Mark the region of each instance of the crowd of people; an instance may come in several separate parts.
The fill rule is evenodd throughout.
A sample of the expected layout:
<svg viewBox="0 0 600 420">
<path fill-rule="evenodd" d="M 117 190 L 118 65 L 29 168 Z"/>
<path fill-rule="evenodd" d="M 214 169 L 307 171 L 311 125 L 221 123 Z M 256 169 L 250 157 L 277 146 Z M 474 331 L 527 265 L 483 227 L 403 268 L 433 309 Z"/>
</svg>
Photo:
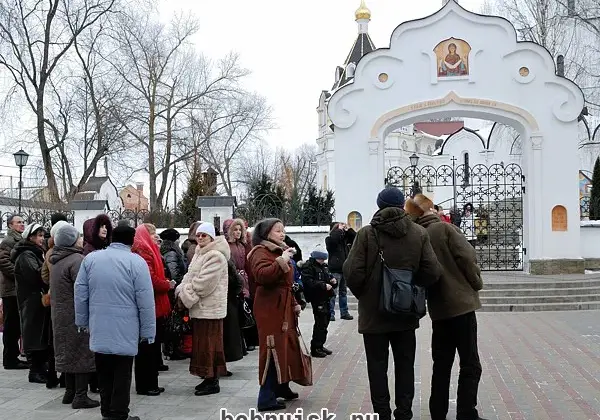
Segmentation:
<svg viewBox="0 0 600 420">
<path fill-rule="evenodd" d="M 347 301 L 348 287 L 359 302 L 358 332 L 363 335 L 373 407 L 380 419 L 391 419 L 390 398 L 387 382 L 388 350 L 391 345 L 396 367 L 395 419 L 412 419 L 416 333 L 421 316 L 390 314 L 381 310 L 383 265 L 409 272 L 415 284 L 427 289 L 427 301 L 433 325 L 432 354 L 434 363 L 430 407 L 433 420 L 446 419 L 451 368 L 457 350 L 461 360 L 457 406 L 457 420 L 481 420 L 475 407 L 481 368 L 478 355 L 475 310 L 480 307 L 478 292 L 482 285 L 474 249 L 456 226 L 443 222 L 430 199 L 420 194 L 406 201 L 399 189 L 387 187 L 376 200 L 380 209 L 369 225 L 356 232 L 343 222 L 333 222 L 324 246 L 316 245 L 305 262 L 300 247 L 287 235 L 281 219 L 265 219 L 256 224 L 250 234 L 245 220 L 229 219 L 221 227 L 205 221 L 194 222 L 181 246 L 179 231 L 170 228 L 158 233 L 156 227 L 146 222 L 134 228 L 125 220 L 114 226 L 104 213 L 84 223 L 83 236 L 60 214 L 53 215 L 49 232 L 35 222 L 26 226 L 19 214 L 8 218 L 9 231 L 0 245 L 0 291 L 4 312 L 4 369 L 29 369 L 29 382 L 65 387 L 63 402 L 77 409 L 99 407 L 104 419 L 137 420 L 129 415 L 130 389 L 134 377 L 136 394 L 159 397 L 166 389 L 159 384 L 160 372 L 170 369 L 163 359 L 180 360 L 189 358 L 189 373 L 203 380 L 192 390 L 197 397 L 220 393 L 220 378 L 234 375 L 227 365 L 258 349 L 259 412 L 285 409 L 285 401 L 299 398 L 289 383 L 312 386 L 311 357 L 326 358 L 334 352 L 326 347 L 329 323 L 335 320 L 335 303 L 338 299 L 341 320 L 352 320 Z M 310 302 L 314 321 L 310 348 L 304 344 L 297 318 Z M 87 392 L 100 392 L 100 402 L 90 398 Z"/>
</svg>

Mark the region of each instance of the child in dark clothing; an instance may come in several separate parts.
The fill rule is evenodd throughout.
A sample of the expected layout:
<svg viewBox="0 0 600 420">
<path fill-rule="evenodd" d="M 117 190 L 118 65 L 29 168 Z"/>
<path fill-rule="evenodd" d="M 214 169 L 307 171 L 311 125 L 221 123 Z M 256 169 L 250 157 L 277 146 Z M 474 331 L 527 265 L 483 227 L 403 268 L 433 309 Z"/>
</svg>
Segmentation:
<svg viewBox="0 0 600 420">
<path fill-rule="evenodd" d="M 312 304 L 314 320 L 313 333 L 311 344 L 311 354 L 313 357 L 322 358 L 333 353 L 324 347 L 327 337 L 327 330 L 329 323 L 329 302 L 334 293 L 334 288 L 336 281 L 327 268 L 325 261 L 328 257 L 327 253 L 321 246 L 317 246 L 311 254 L 310 258 L 302 267 L 302 281 L 306 298 Z"/>
</svg>

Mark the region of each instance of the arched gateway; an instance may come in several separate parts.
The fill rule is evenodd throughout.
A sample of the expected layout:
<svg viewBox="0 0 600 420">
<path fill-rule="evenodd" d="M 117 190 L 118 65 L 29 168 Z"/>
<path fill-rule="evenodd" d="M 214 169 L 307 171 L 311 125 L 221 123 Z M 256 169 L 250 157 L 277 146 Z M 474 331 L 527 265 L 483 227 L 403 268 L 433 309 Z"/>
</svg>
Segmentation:
<svg viewBox="0 0 600 420">
<path fill-rule="evenodd" d="M 515 28 L 505 19 L 471 13 L 450 0 L 440 11 L 426 18 L 401 24 L 392 34 L 389 48 L 376 50 L 364 56 L 356 67 L 353 81 L 337 90 L 329 100 L 328 112 L 335 129 L 335 175 L 336 213 L 339 219 L 353 212 L 361 214 L 365 223 L 376 210 L 375 197 L 385 183 L 384 142 L 388 134 L 403 126 L 428 119 L 459 116 L 491 120 L 512 126 L 520 132 L 522 140 L 523 229 L 524 269 L 532 273 L 563 273 L 584 272 L 580 249 L 577 135 L 577 120 L 584 106 L 582 91 L 570 80 L 557 76 L 553 59 L 547 50 L 537 44 L 517 41 Z M 561 205 L 566 211 L 565 229 L 553 229 L 553 209 Z"/>
</svg>

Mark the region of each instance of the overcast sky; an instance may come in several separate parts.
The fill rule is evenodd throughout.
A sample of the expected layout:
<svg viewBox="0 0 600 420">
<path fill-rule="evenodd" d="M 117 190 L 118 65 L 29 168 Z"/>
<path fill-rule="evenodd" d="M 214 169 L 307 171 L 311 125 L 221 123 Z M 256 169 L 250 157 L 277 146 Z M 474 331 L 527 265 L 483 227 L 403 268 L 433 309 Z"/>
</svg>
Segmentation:
<svg viewBox="0 0 600 420">
<path fill-rule="evenodd" d="M 269 133 L 267 140 L 273 145 L 294 148 L 304 143 L 314 143 L 317 135 L 316 108 L 321 91 L 333 85 L 335 67 L 343 63 L 357 35 L 357 26 L 354 15 L 360 4 L 360 0 L 304 0 L 300 1 L 258 0 L 253 1 L 243 0 L 161 0 L 161 17 L 167 21 L 175 11 L 189 11 L 197 16 L 200 22 L 200 30 L 194 40 L 199 51 L 211 58 L 218 58 L 234 50 L 241 55 L 242 64 L 253 72 L 247 80 L 247 87 L 260 93 L 267 98 L 274 111 L 274 118 L 278 128 Z M 442 5 L 442 0 L 365 0 L 372 13 L 369 31 L 376 47 L 388 47 L 391 33 L 403 21 L 424 17 L 437 11 Z M 18 175 L 11 152 L 3 149 L 0 153 L 0 176 Z M 480 11 L 483 0 L 459 0 L 463 7 L 476 12 Z M 39 150 L 32 148 L 28 152 L 34 156 L 39 156 Z M 119 186 L 125 180 L 115 180 Z M 26 173 L 35 169 L 28 167 Z"/>
<path fill-rule="evenodd" d="M 320 92 L 333 86 L 335 67 L 343 63 L 357 35 L 355 12 L 360 5 L 360 0 L 303 0 L 299 1 L 263 0 L 248 1 L 244 0 L 214 1 L 204 0 L 166 0 L 162 3 L 165 17 L 177 10 L 190 10 L 200 19 L 200 31 L 196 38 L 198 49 L 210 57 L 216 58 L 232 50 L 239 52 L 244 66 L 253 72 L 248 80 L 250 88 L 265 96 L 274 109 L 274 115 L 278 128 L 267 137 L 270 143 L 292 148 L 304 143 L 313 143 L 317 135 L 317 118 L 316 109 Z M 388 47 L 391 32 L 403 21 L 424 17 L 437 11 L 442 5 L 442 0 L 365 0 L 373 16 L 368 30 L 376 47 Z M 482 0 L 459 0 L 460 4 L 471 11 L 480 12 Z"/>
</svg>

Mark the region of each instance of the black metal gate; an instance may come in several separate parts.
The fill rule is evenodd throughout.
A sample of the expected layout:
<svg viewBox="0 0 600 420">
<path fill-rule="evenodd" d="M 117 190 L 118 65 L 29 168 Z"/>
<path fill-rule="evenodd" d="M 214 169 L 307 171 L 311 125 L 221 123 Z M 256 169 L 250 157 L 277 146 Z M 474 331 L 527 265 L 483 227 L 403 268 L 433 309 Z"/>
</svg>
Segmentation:
<svg viewBox="0 0 600 420">
<path fill-rule="evenodd" d="M 434 203 L 443 207 L 455 225 L 459 226 L 469 241 L 475 246 L 479 265 L 484 271 L 517 271 L 523 269 L 523 255 L 526 251 L 523 247 L 523 210 L 524 178 L 521 167 L 516 164 L 501 164 L 487 166 L 482 164 L 473 165 L 444 165 L 437 167 L 430 166 L 402 168 L 393 166 L 387 171 L 386 184 L 401 188 L 407 197 L 421 192 L 431 198 Z"/>
</svg>

